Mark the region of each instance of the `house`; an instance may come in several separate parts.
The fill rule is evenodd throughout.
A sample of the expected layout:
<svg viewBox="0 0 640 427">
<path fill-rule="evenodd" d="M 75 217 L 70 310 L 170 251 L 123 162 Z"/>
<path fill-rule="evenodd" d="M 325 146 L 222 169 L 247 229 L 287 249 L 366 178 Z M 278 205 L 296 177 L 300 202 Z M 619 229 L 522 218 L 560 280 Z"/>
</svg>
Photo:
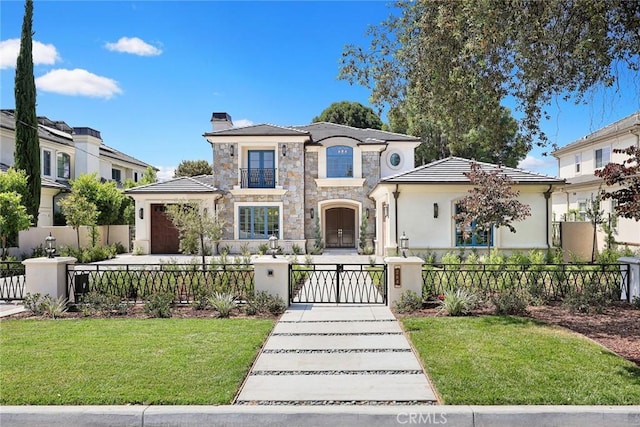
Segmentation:
<svg viewBox="0 0 640 427">
<path fill-rule="evenodd" d="M 221 245 L 237 253 L 244 247 L 254 251 L 271 236 L 278 237 L 280 246 L 289 253 L 296 246 L 309 251 L 319 236 L 327 249 L 338 248 L 358 249 L 362 241 L 379 255 L 395 254 L 400 233 L 405 231 L 411 239 L 411 247 L 442 252 L 474 247 L 485 248 L 485 242 L 461 240 L 453 219 L 456 200 L 465 196 L 470 185 L 464 173 L 470 170 L 470 160 L 452 157 L 414 169 L 414 150 L 421 141 L 415 137 L 373 129 L 360 129 L 324 122 L 301 126 L 280 126 L 265 124 L 235 128 L 228 113 L 212 113 L 213 130 L 202 135 L 212 146 L 214 171 L 212 176 L 185 177 L 126 190 L 136 203 L 136 237 L 133 246 L 143 253 L 177 253 L 179 249 L 178 235 L 164 214 L 165 205 L 181 200 L 199 200 L 209 212 L 215 211 L 226 226 Z M 492 237 L 495 247 L 524 250 L 550 247 L 551 192 L 562 180 L 513 168 L 501 169 L 517 183 L 523 202 L 531 205 L 533 216 L 517 226 L 519 232 L 514 235 L 505 230 L 496 230 Z M 496 165 L 482 164 L 483 168 L 496 169 Z"/>
<path fill-rule="evenodd" d="M 419 138 L 380 130 L 362 129 L 324 122 L 301 126 L 280 126 L 265 124 L 235 128 L 228 113 L 213 113 L 211 121 L 213 130 L 202 135 L 212 146 L 214 175 L 172 180 L 126 190 L 136 203 L 136 237 L 133 246 L 143 253 L 178 253 L 179 245 L 176 230 L 165 226 L 164 206 L 178 199 L 202 200 L 207 208 L 214 209 L 226 225 L 222 245 L 237 253 L 244 247 L 255 251 L 273 235 L 278 237 L 280 247 L 289 252 L 296 246 L 303 250 L 313 247 L 316 237 L 321 237 L 326 248 L 359 248 L 362 220 L 366 222 L 363 237 L 372 248 L 375 229 L 375 205 L 369 194 L 381 177 L 414 168 L 414 148 L 420 143 Z"/>
<path fill-rule="evenodd" d="M 150 165 L 104 144 L 99 131 L 86 127 L 71 127 L 62 121 L 53 121 L 45 117 L 38 117 L 38 135 L 41 153 L 41 179 L 42 183 L 41 200 L 38 219 L 38 226 L 49 226 L 54 224 L 53 216 L 56 209 L 56 199 L 71 188 L 69 182 L 82 174 L 97 173 L 100 178 L 109 181 L 116 181 L 119 186 L 128 178 L 137 183 Z M 3 109 L 0 112 L 0 170 L 5 171 L 14 164 L 15 140 L 15 110 Z"/>
<path fill-rule="evenodd" d="M 475 161 L 485 171 L 498 169 L 514 182 L 513 188 L 519 191 L 519 201 L 530 206 L 531 215 L 524 220 L 513 224 L 518 232 L 514 233 L 505 228 L 494 229 L 487 235 L 472 233 L 467 236 L 457 226 L 453 218 L 456 212 L 457 201 L 468 195 L 472 187 L 465 173 L 471 170 L 472 160 L 456 157 L 448 157 L 410 170 L 382 178 L 372 191 L 371 196 L 376 202 L 376 211 L 383 213 L 376 217 L 377 254 L 395 254 L 402 234 L 409 238 L 410 249 L 414 253 L 434 253 L 439 256 L 450 251 L 460 252 L 471 249 L 480 252 L 485 251 L 489 242 L 492 247 L 507 251 L 528 251 L 532 249 L 547 249 L 551 247 L 551 205 L 550 196 L 555 187 L 562 184 L 563 180 L 519 169 Z"/>
<path fill-rule="evenodd" d="M 566 180 L 566 184 L 558 187 L 552 196 L 553 204 L 553 216 L 556 221 L 588 221 L 586 214 L 588 203 L 597 196 L 604 184 L 602 179 L 595 176 L 594 172 L 602 168 L 609 162 L 621 163 L 628 158 L 625 154 L 614 153 L 613 150 L 627 148 L 631 146 L 640 146 L 640 110 L 557 150 L 552 153 L 558 162 L 559 177 Z M 615 239 L 619 244 L 628 246 L 632 249 L 638 249 L 640 245 L 640 222 L 625 218 L 617 218 L 614 213 L 615 207 L 612 200 L 604 200 L 599 208 L 604 211 L 605 220 L 612 225 Z M 564 245 L 568 239 L 584 240 L 584 233 L 570 235 L 565 232 L 568 228 L 564 226 L 562 236 Z M 600 226 L 597 233 L 597 246 L 600 251 L 605 248 L 605 234 Z M 586 246 L 590 249 L 592 244 L 590 239 Z"/>
</svg>

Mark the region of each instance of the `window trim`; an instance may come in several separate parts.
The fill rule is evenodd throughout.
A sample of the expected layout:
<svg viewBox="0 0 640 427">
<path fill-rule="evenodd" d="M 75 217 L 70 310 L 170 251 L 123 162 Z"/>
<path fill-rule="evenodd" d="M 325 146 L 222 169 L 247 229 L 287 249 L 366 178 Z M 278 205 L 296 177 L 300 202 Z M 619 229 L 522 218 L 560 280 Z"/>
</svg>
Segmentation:
<svg viewBox="0 0 640 427">
<path fill-rule="evenodd" d="M 113 181 L 120 183 L 122 182 L 122 178 L 123 172 L 122 170 L 118 168 L 112 167 L 111 170 L 111 177 Z M 121 179 L 116 179 L 114 176 L 114 172 L 115 172 L 117 171 L 120 177 L 119 178 Z"/>
<path fill-rule="evenodd" d="M 278 209 L 278 238 L 281 239 L 284 231 L 283 224 L 283 202 L 236 202 L 234 205 L 234 218 L 236 226 L 234 228 L 234 240 L 240 240 L 244 241 L 253 240 L 265 241 L 267 239 L 257 238 L 254 236 L 246 238 L 240 236 L 240 229 L 241 225 L 240 216 L 240 212 L 242 208 L 274 208 Z"/>
<path fill-rule="evenodd" d="M 611 148 L 612 147 L 608 146 L 606 147 L 602 147 L 594 150 L 594 161 L 595 169 L 603 168 L 604 167 L 609 163 L 611 162 Z M 598 165 L 598 152 L 600 152 L 600 165 Z M 606 152 L 607 156 L 606 160 L 605 162 L 605 157 L 604 155 Z"/>
<path fill-rule="evenodd" d="M 581 173 L 581 169 L 582 157 L 581 153 L 579 153 L 575 155 L 574 160 L 574 171 L 576 174 L 580 174 Z"/>
<path fill-rule="evenodd" d="M 454 247 L 487 247 L 488 245 L 493 248 L 495 232 L 495 227 L 492 227 L 492 229 L 484 232 L 489 235 L 489 244 L 487 244 L 486 239 L 482 242 L 478 242 L 478 235 L 475 231 L 477 226 L 475 219 L 471 225 L 471 235 L 470 233 L 471 240 L 471 244 L 465 244 L 463 232 L 459 229 L 457 220 L 453 219 L 454 225 Z M 459 213 L 459 204 L 454 201 L 454 211 L 456 214 Z"/>
<path fill-rule="evenodd" d="M 56 177 L 59 179 L 64 179 L 66 180 L 71 179 L 71 156 L 67 153 L 63 152 L 59 152 L 56 156 Z M 61 166 L 59 162 L 60 159 L 63 159 L 63 163 L 65 158 L 68 162 L 68 171 L 67 169 L 68 176 L 61 175 L 60 172 L 60 168 Z M 62 166 L 64 169 L 65 162 Z"/>
<path fill-rule="evenodd" d="M 336 178 L 340 179 L 349 178 L 355 178 L 354 152 L 354 148 L 350 146 L 346 145 L 334 145 L 326 148 L 326 178 L 332 179 Z M 339 175 L 330 173 L 330 167 L 337 165 L 335 160 L 341 159 L 340 160 L 346 159 L 348 155 L 350 158 L 350 175 Z M 331 151 L 339 150 L 344 149 L 348 150 L 348 154 L 340 155 L 340 153 L 335 155 L 331 155 Z M 334 161 L 331 161 L 333 157 Z M 336 172 L 332 170 L 331 172 Z"/>
<path fill-rule="evenodd" d="M 42 152 L 42 175 L 50 177 L 52 176 L 51 163 L 52 155 L 52 151 L 47 149 L 43 149 Z M 49 154 L 48 155 L 48 162 L 46 158 L 47 157 L 45 153 Z"/>
</svg>

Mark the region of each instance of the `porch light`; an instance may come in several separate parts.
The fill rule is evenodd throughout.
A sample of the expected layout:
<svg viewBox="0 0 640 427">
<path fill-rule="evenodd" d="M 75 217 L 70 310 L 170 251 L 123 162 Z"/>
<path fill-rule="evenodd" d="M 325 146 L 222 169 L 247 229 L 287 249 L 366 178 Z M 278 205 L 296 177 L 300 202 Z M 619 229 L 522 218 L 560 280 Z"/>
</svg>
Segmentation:
<svg viewBox="0 0 640 427">
<path fill-rule="evenodd" d="M 370 215 L 370 211 L 369 208 L 366 208 L 365 213 L 366 219 L 369 219 Z"/>
<path fill-rule="evenodd" d="M 433 203 L 433 212 L 434 218 L 438 218 L 439 210 L 439 208 L 438 203 Z"/>
<path fill-rule="evenodd" d="M 282 153 L 283 157 L 286 157 L 287 150 L 287 146 L 288 145 L 284 144 L 282 146 Z"/>
<path fill-rule="evenodd" d="M 275 258 L 276 258 L 276 254 L 278 247 L 278 238 L 274 235 L 273 235 L 268 239 L 269 241 L 269 247 L 272 253 L 272 257 Z"/>
<path fill-rule="evenodd" d="M 54 258 L 54 255 L 56 251 L 56 238 L 52 236 L 51 232 L 48 237 L 45 238 L 45 252 L 47 253 L 47 257 L 50 258 Z"/>
<path fill-rule="evenodd" d="M 230 156 L 233 157 L 234 155 L 234 144 L 230 144 Z"/>
<path fill-rule="evenodd" d="M 407 258 L 406 257 L 406 251 L 409 247 L 409 239 L 406 235 L 404 231 L 401 237 L 400 238 L 400 247 L 402 251 L 403 257 Z"/>
<path fill-rule="evenodd" d="M 144 212 L 143 208 L 140 208 L 138 214 L 139 212 L 139 218 L 142 219 L 144 218 Z"/>
<path fill-rule="evenodd" d="M 314 208 L 310 208 L 309 211 L 311 220 L 312 219 L 314 219 Z"/>
<path fill-rule="evenodd" d="M 383 203 L 383 216 L 386 218 L 390 217 L 389 216 L 389 205 L 385 203 L 384 205 Z"/>
</svg>

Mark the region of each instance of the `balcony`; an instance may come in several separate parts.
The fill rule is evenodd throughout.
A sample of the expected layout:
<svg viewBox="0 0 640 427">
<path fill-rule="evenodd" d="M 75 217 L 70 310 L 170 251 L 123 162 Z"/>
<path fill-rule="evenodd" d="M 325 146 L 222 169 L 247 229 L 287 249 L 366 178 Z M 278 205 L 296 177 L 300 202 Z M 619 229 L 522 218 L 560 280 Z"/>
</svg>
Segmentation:
<svg viewBox="0 0 640 427">
<path fill-rule="evenodd" d="M 241 175 L 241 189 L 250 188 L 276 188 L 276 169 L 272 168 L 244 168 L 240 169 Z"/>
</svg>

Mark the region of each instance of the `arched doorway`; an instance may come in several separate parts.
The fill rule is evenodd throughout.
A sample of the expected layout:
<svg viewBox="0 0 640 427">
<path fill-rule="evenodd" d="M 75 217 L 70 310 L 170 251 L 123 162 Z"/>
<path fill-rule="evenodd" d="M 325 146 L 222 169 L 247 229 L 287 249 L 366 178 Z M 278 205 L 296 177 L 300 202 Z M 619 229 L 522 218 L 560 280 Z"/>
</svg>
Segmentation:
<svg viewBox="0 0 640 427">
<path fill-rule="evenodd" d="M 351 208 L 340 207 L 330 208 L 325 211 L 325 244 L 327 248 L 355 248 L 356 238 L 356 210 Z"/>
</svg>

